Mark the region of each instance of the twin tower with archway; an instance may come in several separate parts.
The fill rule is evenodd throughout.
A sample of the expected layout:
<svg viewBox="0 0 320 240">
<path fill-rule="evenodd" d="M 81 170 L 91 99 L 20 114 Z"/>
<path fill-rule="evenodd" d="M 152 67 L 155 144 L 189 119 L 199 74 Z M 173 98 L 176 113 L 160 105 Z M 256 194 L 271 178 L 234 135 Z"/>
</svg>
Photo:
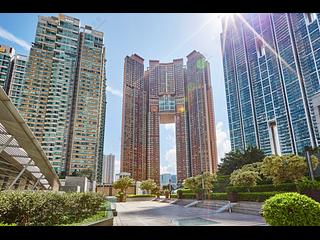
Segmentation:
<svg viewBox="0 0 320 240">
<path fill-rule="evenodd" d="M 179 185 L 186 178 L 206 172 L 214 173 L 217 169 L 217 154 L 213 99 L 209 63 L 201 53 L 194 51 L 187 56 L 187 63 L 185 67 L 182 57 L 169 63 L 161 63 L 157 60 L 150 60 L 148 69 L 144 70 L 144 59 L 136 54 L 125 57 L 124 70 L 121 148 L 120 171 L 129 173 L 134 180 L 141 181 L 148 179 L 154 179 L 159 185 L 160 179 L 160 124 L 175 123 L 176 131 L 176 139 L 177 181 Z"/>
</svg>

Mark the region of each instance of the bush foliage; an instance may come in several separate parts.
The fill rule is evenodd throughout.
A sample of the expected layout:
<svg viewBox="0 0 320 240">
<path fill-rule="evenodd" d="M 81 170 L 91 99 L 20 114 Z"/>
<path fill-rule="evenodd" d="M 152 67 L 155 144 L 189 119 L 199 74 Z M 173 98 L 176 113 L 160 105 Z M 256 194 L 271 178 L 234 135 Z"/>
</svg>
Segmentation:
<svg viewBox="0 0 320 240">
<path fill-rule="evenodd" d="M 250 170 L 246 170 L 241 169 L 237 170 L 236 170 L 231 174 L 230 179 L 230 183 L 235 186 L 243 186 L 252 187 L 257 185 L 257 180 L 260 179 L 258 172 Z"/>
<path fill-rule="evenodd" d="M 14 224 L 26 226 L 47 226 L 65 224 L 75 222 L 79 222 L 84 219 L 97 213 L 101 209 L 101 205 L 105 202 L 103 195 L 96 193 L 64 193 L 48 192 L 26 191 L 2 191 L 0 194 L 0 222 L 8 224 Z"/>
<path fill-rule="evenodd" d="M 140 187 L 140 189 L 145 190 L 149 193 L 153 190 L 157 189 L 157 185 L 155 181 L 152 179 L 147 179 L 149 180 L 142 181 Z"/>
<path fill-rule="evenodd" d="M 157 195 L 151 194 L 128 194 L 127 198 L 128 196 L 128 198 L 132 198 L 147 197 L 154 197 Z"/>
<path fill-rule="evenodd" d="M 242 193 L 238 193 L 238 200 L 241 201 L 248 201 L 259 202 L 263 202 L 269 198 L 281 192 L 240 192 Z"/>
<path fill-rule="evenodd" d="M 304 177 L 307 172 L 307 165 L 304 157 L 299 156 L 292 154 L 278 156 L 277 155 L 273 155 L 265 157 L 262 163 L 261 167 L 261 171 L 263 175 L 272 179 L 273 184 L 277 185 L 278 184 L 288 182 L 298 181 L 304 178 Z M 314 169 L 317 167 L 318 159 L 314 156 L 312 156 L 311 159 Z"/>
<path fill-rule="evenodd" d="M 254 186 L 254 187 L 238 186 L 228 186 L 226 189 L 227 192 L 248 192 L 246 191 L 253 192 L 276 192 L 274 191 L 283 192 L 296 192 L 297 190 L 297 184 L 295 183 L 284 183 L 282 184 L 276 185 L 276 186 L 272 184 L 258 185 Z"/>
<path fill-rule="evenodd" d="M 306 190 L 320 190 L 320 182 L 318 181 L 313 181 L 306 179 L 301 180 L 303 181 L 299 181 L 297 185 L 299 192 L 302 192 Z"/>
<path fill-rule="evenodd" d="M 320 226 L 320 204 L 314 200 L 304 195 L 297 193 L 282 193 L 274 196 L 267 200 L 266 201 L 262 208 L 264 217 L 267 223 L 273 226 Z"/>
</svg>

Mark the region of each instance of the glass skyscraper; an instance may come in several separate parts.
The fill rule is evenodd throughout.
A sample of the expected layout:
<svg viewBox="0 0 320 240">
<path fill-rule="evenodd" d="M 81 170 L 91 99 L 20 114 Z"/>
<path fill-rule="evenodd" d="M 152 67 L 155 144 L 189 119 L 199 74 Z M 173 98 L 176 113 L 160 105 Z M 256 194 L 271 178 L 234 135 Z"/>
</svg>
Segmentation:
<svg viewBox="0 0 320 240">
<path fill-rule="evenodd" d="M 320 140 L 312 99 L 320 91 L 320 43 L 319 20 L 320 14 L 312 13 L 264 13 L 262 14 L 236 14 L 222 19 L 223 31 L 221 35 L 221 41 L 227 102 L 230 137 L 232 150 L 243 149 L 250 145 L 259 147 L 267 154 L 284 154 L 289 153 L 302 154 L 306 146 L 317 147 Z"/>
</svg>

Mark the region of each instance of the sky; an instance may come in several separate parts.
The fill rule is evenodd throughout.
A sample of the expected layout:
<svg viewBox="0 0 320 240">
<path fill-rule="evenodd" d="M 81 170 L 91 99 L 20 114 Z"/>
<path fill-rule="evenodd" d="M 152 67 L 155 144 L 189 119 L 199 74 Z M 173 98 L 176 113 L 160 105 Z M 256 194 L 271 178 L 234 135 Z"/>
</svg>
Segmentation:
<svg viewBox="0 0 320 240">
<path fill-rule="evenodd" d="M 145 59 L 145 70 L 150 59 L 156 59 L 162 62 L 170 62 L 174 59 L 183 58 L 186 65 L 186 56 L 194 50 L 201 52 L 210 63 L 211 79 L 213 90 L 218 156 L 219 160 L 230 150 L 230 145 L 225 91 L 220 40 L 221 26 L 219 14 L 210 13 L 190 14 L 159 13 L 155 14 L 147 13 L 115 13 L 91 14 L 63 13 L 67 15 L 80 19 L 81 26 L 89 25 L 100 31 L 104 32 L 104 41 L 106 49 L 107 95 L 104 154 L 114 153 L 116 159 L 115 168 L 115 174 L 120 171 L 121 132 L 122 110 L 122 90 L 123 80 L 124 58 L 136 53 Z M 16 14 L 8 13 L 0 13 L 0 44 L 8 45 L 15 48 L 15 53 L 28 55 L 31 44 L 34 40 L 38 16 L 57 16 L 58 13 L 29 14 L 23 13 Z M 175 124 L 160 125 L 160 173 L 167 173 L 176 174 Z"/>
</svg>

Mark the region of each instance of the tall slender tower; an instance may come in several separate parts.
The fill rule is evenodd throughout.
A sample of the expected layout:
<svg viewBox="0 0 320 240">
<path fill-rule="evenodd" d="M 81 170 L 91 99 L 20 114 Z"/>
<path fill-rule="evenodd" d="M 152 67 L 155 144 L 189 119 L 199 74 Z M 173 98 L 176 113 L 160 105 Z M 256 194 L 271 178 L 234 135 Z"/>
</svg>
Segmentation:
<svg viewBox="0 0 320 240">
<path fill-rule="evenodd" d="M 193 51 L 188 57 L 187 70 L 183 64 L 183 59 L 176 59 L 169 63 L 162 63 L 158 60 L 150 60 L 148 68 L 143 77 L 143 60 L 135 55 L 126 58 L 125 63 L 123 106 L 121 171 L 129 172 L 135 180 L 154 179 L 159 185 L 160 181 L 160 147 L 159 124 L 176 123 L 177 180 L 180 184 L 186 178 L 206 172 L 214 172 L 217 168 L 217 155 L 214 123 L 212 90 L 210 80 L 209 64 L 200 53 Z M 134 150 L 139 148 L 138 139 L 147 140 L 143 147 L 146 151 L 146 155 L 139 155 Z M 132 83 L 132 78 L 140 84 L 144 84 L 144 91 L 136 91 Z M 138 97 L 148 100 L 136 105 Z"/>
<path fill-rule="evenodd" d="M 191 162 L 192 176 L 207 172 L 212 172 L 216 171 L 217 165 L 217 155 L 216 142 L 215 125 L 213 109 L 213 102 L 210 71 L 210 66 L 208 62 L 202 54 L 196 51 L 192 51 L 187 57 L 187 74 L 186 78 L 187 86 L 187 93 L 189 117 L 190 145 Z"/>
<path fill-rule="evenodd" d="M 72 102 L 70 133 L 70 137 L 67 148 L 68 152 L 67 158 L 66 169 L 67 173 L 70 174 L 75 171 L 80 171 L 84 169 L 91 169 L 94 173 L 98 172 L 97 166 L 103 162 L 100 145 L 103 145 L 102 131 L 101 126 L 104 126 L 105 102 L 105 50 L 103 42 L 103 33 L 92 29 L 90 26 L 81 27 L 77 69 L 74 85 L 74 92 Z M 100 180 L 101 175 L 97 180 Z"/>
<path fill-rule="evenodd" d="M 146 118 L 147 96 L 144 74 L 144 59 L 136 54 L 125 57 L 124 70 L 123 100 L 122 124 L 121 149 L 121 171 L 131 173 L 131 176 L 136 180 L 145 180 L 147 175 L 146 154 L 147 149 L 146 140 L 146 135 L 147 131 L 146 124 L 147 116 Z"/>
</svg>

